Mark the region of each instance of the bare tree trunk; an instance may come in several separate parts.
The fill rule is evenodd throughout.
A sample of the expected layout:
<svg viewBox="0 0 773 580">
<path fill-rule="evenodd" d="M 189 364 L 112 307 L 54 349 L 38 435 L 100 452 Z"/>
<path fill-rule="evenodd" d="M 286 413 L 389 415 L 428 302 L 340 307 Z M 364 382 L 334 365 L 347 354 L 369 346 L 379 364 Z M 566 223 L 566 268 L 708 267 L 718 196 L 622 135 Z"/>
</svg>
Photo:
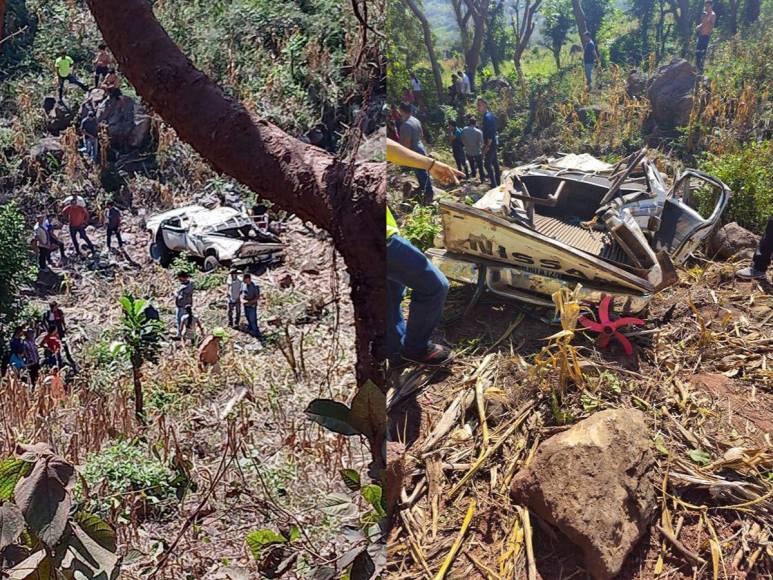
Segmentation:
<svg viewBox="0 0 773 580">
<path fill-rule="evenodd" d="M 477 73 L 477 69 L 480 62 L 480 56 L 484 38 L 486 31 L 486 26 L 488 18 L 489 0 L 478 0 L 476 7 L 473 13 L 474 30 L 473 37 L 469 52 L 466 59 L 469 70 L 469 75 L 473 83 Z M 467 0 L 469 4 L 473 4 L 472 0 Z"/>
<path fill-rule="evenodd" d="M 294 139 L 269 122 L 255 117 L 240 104 L 227 96 L 182 53 L 156 19 L 148 0 L 88 0 L 89 7 L 122 72 L 151 107 L 218 171 L 230 175 L 266 199 L 329 232 L 348 269 L 354 306 L 357 341 L 357 377 L 359 385 L 369 378 L 383 386 L 383 374 L 378 360 L 384 340 L 386 303 L 385 281 L 385 165 L 381 163 L 346 163 L 320 149 Z"/>
<path fill-rule="evenodd" d="M 143 425 L 147 424 L 144 412 L 144 401 L 141 380 L 141 363 L 132 360 L 132 374 L 134 390 L 135 406 L 135 416 L 138 422 Z"/>
<path fill-rule="evenodd" d="M 743 19 L 744 25 L 749 25 L 755 22 L 759 18 L 761 9 L 761 0 L 746 0 L 744 4 L 744 8 Z"/>
<path fill-rule="evenodd" d="M 578 32 L 581 42 L 581 46 L 584 47 L 587 41 L 583 33 L 588 30 L 587 25 L 586 18 L 582 7 L 579 0 L 572 0 L 572 6 L 575 19 L 577 26 Z"/>
<path fill-rule="evenodd" d="M 439 104 L 444 102 L 444 91 L 441 70 L 436 57 L 432 37 L 431 29 L 425 16 L 414 0 L 403 0 L 419 21 L 423 32 L 425 46 L 431 63 L 436 90 Z"/>
<path fill-rule="evenodd" d="M 2 41 L 4 38 L 4 25 L 6 10 L 6 0 L 0 0 L 0 54 L 2 51 L 3 45 Z"/>
</svg>

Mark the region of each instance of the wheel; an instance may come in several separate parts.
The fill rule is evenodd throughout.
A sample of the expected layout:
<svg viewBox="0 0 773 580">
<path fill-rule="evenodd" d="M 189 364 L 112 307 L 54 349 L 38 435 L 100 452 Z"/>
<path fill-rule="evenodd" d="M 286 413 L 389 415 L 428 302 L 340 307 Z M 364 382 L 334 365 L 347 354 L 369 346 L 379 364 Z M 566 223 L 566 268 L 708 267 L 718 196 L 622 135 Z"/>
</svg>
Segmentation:
<svg viewBox="0 0 773 580">
<path fill-rule="evenodd" d="M 151 258 L 157 262 L 163 267 L 168 267 L 174 259 L 176 255 L 175 253 L 167 247 L 163 239 L 161 232 L 159 232 L 154 242 L 150 246 L 149 251 Z"/>
<path fill-rule="evenodd" d="M 210 254 L 205 257 L 203 264 L 203 270 L 206 272 L 211 272 L 217 270 L 221 265 L 219 259 L 214 255 Z"/>
</svg>

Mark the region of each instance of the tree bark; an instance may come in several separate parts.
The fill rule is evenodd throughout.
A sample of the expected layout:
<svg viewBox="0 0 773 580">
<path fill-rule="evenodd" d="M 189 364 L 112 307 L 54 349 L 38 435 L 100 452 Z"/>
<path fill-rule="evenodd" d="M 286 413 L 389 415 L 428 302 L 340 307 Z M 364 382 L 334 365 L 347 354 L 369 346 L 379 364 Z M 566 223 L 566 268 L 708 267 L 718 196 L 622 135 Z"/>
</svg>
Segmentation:
<svg viewBox="0 0 773 580">
<path fill-rule="evenodd" d="M 484 37 L 486 33 L 486 27 L 488 16 L 489 0 L 478 0 L 478 2 L 472 16 L 474 24 L 474 29 L 472 42 L 466 60 L 470 72 L 468 73 L 473 83 L 477 73 L 477 69 L 480 62 L 480 56 Z M 466 0 L 471 6 L 474 0 Z"/>
<path fill-rule="evenodd" d="M 428 53 L 432 68 L 435 86 L 439 103 L 445 102 L 441 70 L 436 57 L 432 37 L 431 29 L 425 16 L 414 0 L 403 0 L 408 7 L 419 21 L 423 32 L 424 43 Z"/>
<path fill-rule="evenodd" d="M 2 52 L 3 46 L 2 42 L 4 38 L 4 25 L 6 10 L 6 0 L 0 0 L 0 53 Z"/>
<path fill-rule="evenodd" d="M 144 412 L 144 401 L 141 380 L 141 362 L 139 362 L 132 360 L 132 374 L 134 390 L 135 406 L 135 416 L 138 422 L 143 425 L 147 424 Z"/>
<path fill-rule="evenodd" d="M 578 32 L 581 42 L 581 46 L 585 47 L 586 39 L 583 33 L 588 30 L 586 18 L 582 7 L 579 0 L 572 0 L 572 6 L 575 19 L 577 26 Z"/>
<path fill-rule="evenodd" d="M 744 4 L 744 16 L 743 20 L 745 25 L 749 25 L 755 22 L 759 18 L 761 9 L 761 0 L 746 0 Z"/>
<path fill-rule="evenodd" d="M 379 360 L 384 340 L 386 303 L 385 281 L 385 207 L 386 185 L 385 163 L 347 163 L 320 149 L 294 139 L 269 122 L 257 118 L 238 102 L 229 97 L 182 53 L 156 19 L 148 0 L 87 0 L 91 11 L 122 72 L 146 102 L 188 143 L 218 171 L 230 175 L 263 197 L 330 233 L 336 248 L 341 254 L 349 271 L 357 340 L 357 384 L 370 379 L 383 386 L 383 374 Z"/>
</svg>

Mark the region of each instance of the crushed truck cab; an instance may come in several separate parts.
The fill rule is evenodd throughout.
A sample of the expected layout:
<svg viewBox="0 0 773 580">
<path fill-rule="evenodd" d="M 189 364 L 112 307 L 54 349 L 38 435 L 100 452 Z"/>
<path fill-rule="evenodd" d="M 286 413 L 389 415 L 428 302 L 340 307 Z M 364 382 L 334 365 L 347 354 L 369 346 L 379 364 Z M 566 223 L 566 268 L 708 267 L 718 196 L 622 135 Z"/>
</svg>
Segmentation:
<svg viewBox="0 0 773 580">
<path fill-rule="evenodd" d="M 157 214 L 146 221 L 146 227 L 151 237 L 149 251 L 152 258 L 165 266 L 172 262 L 175 256 L 183 252 L 202 261 L 204 270 L 209 271 L 222 266 L 259 267 L 277 264 L 284 258 L 285 246 L 274 234 L 258 228 L 252 219 L 238 210 L 228 207 L 206 208 L 202 206 L 192 205 Z"/>
<path fill-rule="evenodd" d="M 543 158 L 503 173 L 502 185 L 489 191 L 472 206 L 446 201 L 438 202 L 442 224 L 441 243 L 427 254 L 450 280 L 477 284 L 479 293 L 485 289 L 497 295 L 539 305 L 552 306 L 551 295 L 563 286 L 572 288 L 581 283 L 581 297 L 588 302 L 599 303 L 605 294 L 612 296 L 615 311 L 627 313 L 638 313 L 645 309 L 652 294 L 674 283 L 676 279 L 675 265 L 682 264 L 716 227 L 730 197 L 729 187 L 717 179 L 695 170 L 686 170 L 669 189 L 652 161 L 648 161 L 643 149 L 614 166 L 587 155 L 568 155 L 556 158 Z M 717 201 L 711 214 L 703 217 L 694 209 L 692 195 L 696 188 L 711 188 Z"/>
</svg>

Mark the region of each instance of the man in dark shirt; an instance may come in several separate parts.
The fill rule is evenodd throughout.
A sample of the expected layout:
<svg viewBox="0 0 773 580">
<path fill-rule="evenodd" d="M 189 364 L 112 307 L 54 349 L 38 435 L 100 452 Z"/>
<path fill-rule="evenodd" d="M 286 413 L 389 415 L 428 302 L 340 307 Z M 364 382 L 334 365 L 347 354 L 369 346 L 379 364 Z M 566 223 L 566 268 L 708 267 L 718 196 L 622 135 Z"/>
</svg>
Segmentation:
<svg viewBox="0 0 773 580">
<path fill-rule="evenodd" d="M 98 153 L 98 125 L 95 113 L 92 108 L 81 121 L 80 128 L 87 154 L 92 161 L 96 164 L 99 158 Z"/>
<path fill-rule="evenodd" d="M 115 235 L 119 248 L 123 248 L 123 242 L 120 231 L 121 223 L 121 212 L 115 205 L 113 201 L 108 201 L 106 205 L 106 224 L 107 228 L 106 235 L 106 240 L 108 252 L 111 248 L 112 236 Z"/>
<path fill-rule="evenodd" d="M 427 154 L 423 144 L 423 129 L 421 123 L 417 118 L 413 116 L 411 103 L 406 102 L 402 102 L 399 107 L 402 120 L 399 132 L 400 140 L 400 144 L 411 150 L 426 156 Z M 415 174 L 424 197 L 424 203 L 428 204 L 433 202 L 433 193 L 432 182 L 428 172 L 422 169 L 416 169 Z"/>
<path fill-rule="evenodd" d="M 584 34 L 585 42 L 583 57 L 583 63 L 588 91 L 592 89 L 592 75 L 594 66 L 599 58 L 598 52 L 594 41 L 592 40 L 590 32 L 586 31 Z"/>
<path fill-rule="evenodd" d="M 483 115 L 482 122 L 482 129 L 484 142 L 483 147 L 483 151 L 484 165 L 492 188 L 500 185 L 501 170 L 498 162 L 497 151 L 498 141 L 496 124 L 497 122 L 496 116 L 489 109 L 488 102 L 482 98 L 477 99 L 477 108 L 479 113 Z"/>
<path fill-rule="evenodd" d="M 249 333 L 260 340 L 262 340 L 262 335 L 259 328 L 257 320 L 257 306 L 260 295 L 260 291 L 257 285 L 253 282 L 249 273 L 243 274 L 243 282 L 241 292 L 241 300 L 245 317 L 247 320 Z"/>
</svg>

